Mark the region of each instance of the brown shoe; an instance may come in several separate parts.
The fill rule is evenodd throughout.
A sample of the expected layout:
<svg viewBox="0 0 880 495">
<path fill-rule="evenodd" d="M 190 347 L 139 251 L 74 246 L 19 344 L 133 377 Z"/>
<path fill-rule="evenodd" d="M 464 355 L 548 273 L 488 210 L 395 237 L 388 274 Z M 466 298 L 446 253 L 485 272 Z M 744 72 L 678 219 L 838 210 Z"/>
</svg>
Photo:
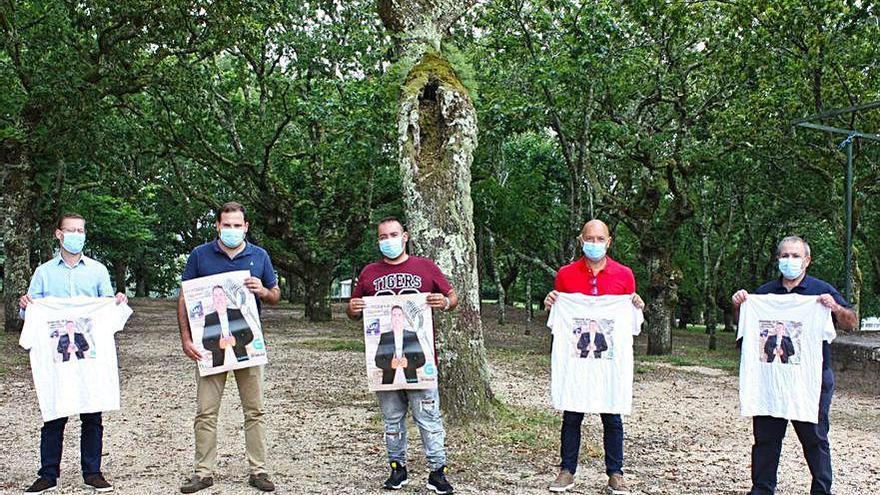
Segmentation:
<svg viewBox="0 0 880 495">
<path fill-rule="evenodd" d="M 625 482 L 624 478 L 622 474 L 613 474 L 609 476 L 607 491 L 609 495 L 630 495 L 631 492 Z"/>
<path fill-rule="evenodd" d="M 260 473 L 258 474 L 251 474 L 248 481 L 249 485 L 256 488 L 261 491 L 270 492 L 275 490 L 275 486 L 269 479 L 267 473 Z"/>
<path fill-rule="evenodd" d="M 180 489 L 181 493 L 188 494 L 195 493 L 201 490 L 213 486 L 213 477 L 208 477 L 202 478 L 197 475 L 193 475 L 191 479 L 182 485 L 181 485 Z"/>
<path fill-rule="evenodd" d="M 557 477 L 553 483 L 549 487 L 550 492 L 565 492 L 573 488 L 574 484 L 574 475 L 566 469 L 562 468 Z"/>
</svg>

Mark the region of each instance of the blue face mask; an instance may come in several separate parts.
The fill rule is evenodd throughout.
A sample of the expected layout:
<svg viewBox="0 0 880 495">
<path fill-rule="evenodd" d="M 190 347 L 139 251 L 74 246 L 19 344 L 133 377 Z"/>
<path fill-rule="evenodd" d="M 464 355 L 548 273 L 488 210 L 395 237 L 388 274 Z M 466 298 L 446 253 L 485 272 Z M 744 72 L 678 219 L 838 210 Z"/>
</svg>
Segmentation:
<svg viewBox="0 0 880 495">
<path fill-rule="evenodd" d="M 804 258 L 796 258 L 790 257 L 788 258 L 780 258 L 778 261 L 778 267 L 783 277 L 789 280 L 794 280 L 798 278 L 803 271 L 803 266 Z"/>
<path fill-rule="evenodd" d="M 245 236 L 245 231 L 241 229 L 227 228 L 220 228 L 220 240 L 225 246 L 231 249 L 238 247 L 244 240 Z"/>
<path fill-rule="evenodd" d="M 602 259 L 606 254 L 606 243 L 601 243 L 585 242 L 582 246 L 583 251 L 585 256 L 592 261 L 598 261 Z"/>
<path fill-rule="evenodd" d="M 404 243 L 402 237 L 398 237 L 396 238 L 392 238 L 381 240 L 379 242 L 379 248 L 383 256 L 392 260 L 397 258 L 404 252 Z"/>
<path fill-rule="evenodd" d="M 81 253 L 83 249 L 86 237 L 84 233 L 79 233 L 63 232 L 62 247 L 70 253 L 75 254 Z"/>
</svg>

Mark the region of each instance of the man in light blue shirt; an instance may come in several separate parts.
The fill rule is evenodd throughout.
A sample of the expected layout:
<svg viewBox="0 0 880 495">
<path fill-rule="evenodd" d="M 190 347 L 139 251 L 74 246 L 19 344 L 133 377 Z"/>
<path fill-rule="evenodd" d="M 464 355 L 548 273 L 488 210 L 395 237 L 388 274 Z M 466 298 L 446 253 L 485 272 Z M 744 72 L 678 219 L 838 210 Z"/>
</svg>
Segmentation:
<svg viewBox="0 0 880 495">
<path fill-rule="evenodd" d="M 78 296 L 101 297 L 113 297 L 113 292 L 108 271 L 104 265 L 82 254 L 85 240 L 85 220 L 78 214 L 66 214 L 59 220 L 55 235 L 61 247 L 57 256 L 38 267 L 34 273 L 27 294 L 20 297 L 20 315 L 23 320 L 26 316 L 26 308 L 35 299 L 46 297 L 71 297 Z M 85 484 L 102 493 L 112 491 L 112 487 L 104 478 L 100 470 L 103 438 L 102 413 L 80 414 L 82 423 L 81 442 L 81 467 Z M 43 423 L 40 446 L 41 464 L 37 480 L 27 489 L 25 493 L 40 493 L 55 490 L 60 472 L 63 434 L 68 417 L 64 417 Z M 117 303 L 127 303 L 127 297 L 121 292 L 115 295 Z"/>
</svg>

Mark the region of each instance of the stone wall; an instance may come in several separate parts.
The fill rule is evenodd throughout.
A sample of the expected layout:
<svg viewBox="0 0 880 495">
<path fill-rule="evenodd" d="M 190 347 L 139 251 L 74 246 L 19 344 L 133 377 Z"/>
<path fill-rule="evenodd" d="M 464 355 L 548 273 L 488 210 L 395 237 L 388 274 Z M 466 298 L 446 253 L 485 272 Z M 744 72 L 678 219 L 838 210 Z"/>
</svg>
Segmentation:
<svg viewBox="0 0 880 495">
<path fill-rule="evenodd" d="M 845 388 L 859 387 L 876 394 L 880 395 L 880 332 L 872 332 L 868 333 L 851 333 L 838 336 L 832 344 L 832 362 L 836 375 L 838 385 Z"/>
</svg>

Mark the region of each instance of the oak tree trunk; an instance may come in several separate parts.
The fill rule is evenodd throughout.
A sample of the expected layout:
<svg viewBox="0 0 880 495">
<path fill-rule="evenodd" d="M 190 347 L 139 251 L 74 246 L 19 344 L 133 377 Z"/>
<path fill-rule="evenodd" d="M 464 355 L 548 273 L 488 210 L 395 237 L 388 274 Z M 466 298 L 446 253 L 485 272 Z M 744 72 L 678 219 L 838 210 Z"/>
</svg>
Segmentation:
<svg viewBox="0 0 880 495">
<path fill-rule="evenodd" d="M 433 259 L 450 280 L 460 298 L 458 308 L 452 312 L 437 312 L 435 319 L 440 367 L 440 386 L 446 414 L 458 420 L 475 419 L 489 414 L 492 399 L 480 311 L 476 247 L 474 238 L 473 207 L 470 188 L 473 153 L 477 143 L 477 126 L 476 113 L 466 88 L 440 50 L 440 40 L 452 22 L 463 14 L 473 2 L 464 0 L 379 0 L 378 5 L 383 24 L 394 34 L 402 61 L 411 66 L 400 90 L 397 116 L 398 154 L 405 210 L 415 253 Z"/>
<path fill-rule="evenodd" d="M 27 292 L 32 271 L 30 265 L 31 243 L 35 228 L 36 195 L 34 181 L 34 170 L 23 143 L 11 141 L 0 142 L 0 160 L 3 166 L 3 174 L 0 183 L 3 193 L 2 231 L 4 250 L 3 283 L 4 316 L 5 332 L 16 332 L 21 330 L 22 322 L 19 318 L 19 297 Z"/>
<path fill-rule="evenodd" d="M 647 329 L 648 340 L 647 353 L 651 355 L 663 355 L 672 353 L 672 327 L 674 312 L 678 299 L 678 284 L 681 279 L 681 273 L 673 264 L 668 250 L 664 251 L 649 248 L 641 255 L 648 270 L 649 285 L 647 290 L 648 300 L 645 310 L 645 321 Z"/>
<path fill-rule="evenodd" d="M 332 317 L 330 302 L 330 294 L 333 277 L 331 269 L 316 269 L 310 272 L 310 276 L 304 280 L 305 296 L 305 317 L 310 321 L 315 322 L 330 321 Z"/>
</svg>

